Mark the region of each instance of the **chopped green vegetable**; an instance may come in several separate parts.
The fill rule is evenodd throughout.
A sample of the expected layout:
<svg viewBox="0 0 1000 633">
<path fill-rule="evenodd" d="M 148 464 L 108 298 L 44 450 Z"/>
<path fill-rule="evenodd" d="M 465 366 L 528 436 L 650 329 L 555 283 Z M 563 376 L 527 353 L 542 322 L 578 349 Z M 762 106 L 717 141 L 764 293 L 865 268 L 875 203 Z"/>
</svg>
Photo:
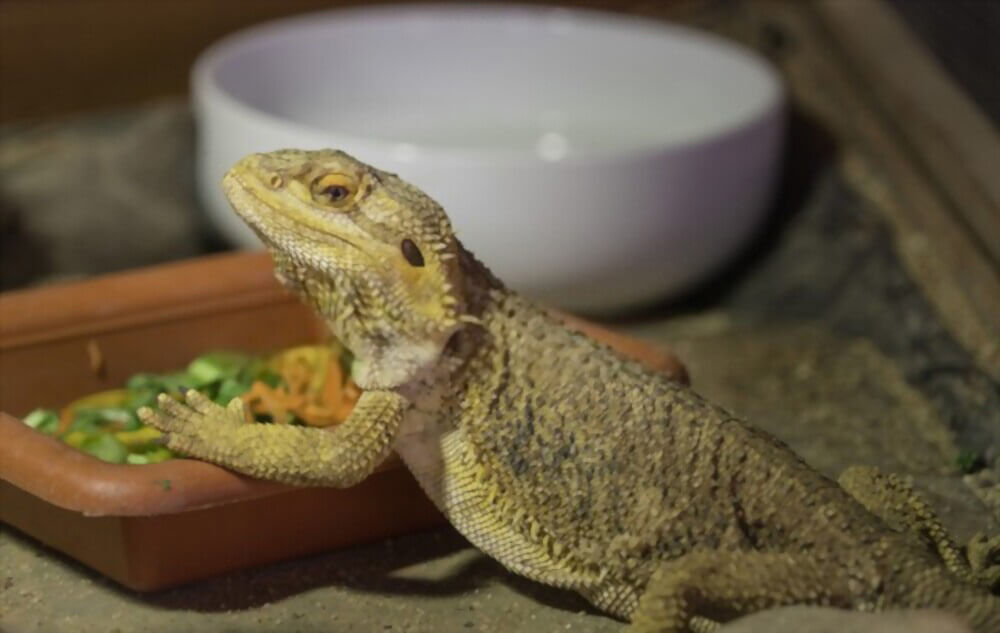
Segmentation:
<svg viewBox="0 0 1000 633">
<path fill-rule="evenodd" d="M 129 453 L 128 448 L 120 442 L 112 435 L 103 433 L 87 437 L 79 445 L 79 449 L 104 461 L 112 463 L 125 463 Z"/>
<path fill-rule="evenodd" d="M 253 362 L 253 358 L 245 354 L 226 351 L 216 351 L 199 356 L 188 365 L 187 372 L 191 381 L 190 387 L 199 388 L 226 378 L 236 377 L 241 371 Z"/>
<path fill-rule="evenodd" d="M 90 436 L 86 431 L 81 431 L 71 431 L 62 436 L 62 440 L 67 444 L 75 448 L 79 449 L 82 445 Z"/>
<path fill-rule="evenodd" d="M 214 399 L 219 404 L 225 406 L 234 398 L 239 396 L 250 389 L 251 383 L 241 381 L 234 378 L 225 378 L 218 387 L 218 391 Z"/>
<path fill-rule="evenodd" d="M 131 453 L 126 458 L 126 463 L 136 465 L 150 464 L 165 461 L 173 457 L 173 453 L 170 450 L 163 447 L 161 447 L 142 453 Z"/>
<path fill-rule="evenodd" d="M 168 478 L 163 480 L 157 480 L 153 482 L 160 486 L 163 490 L 167 490 L 167 491 L 171 490 L 172 486 L 172 482 Z"/>
<path fill-rule="evenodd" d="M 155 391 L 161 386 L 161 380 L 159 376 L 149 373 L 137 373 L 129 378 L 126 382 L 126 388 L 131 391 L 140 391 L 142 390 Z"/>
<path fill-rule="evenodd" d="M 109 425 L 117 427 L 123 430 L 135 430 L 142 426 L 135 411 L 124 407 L 111 407 L 97 410 L 96 413 L 102 421 Z"/>
<path fill-rule="evenodd" d="M 162 437 L 162 433 L 156 429 L 151 427 L 144 426 L 134 430 L 121 431 L 114 434 L 115 438 L 131 450 L 136 451 L 142 451 L 146 450 L 152 446 L 156 446 L 155 442 Z"/>
<path fill-rule="evenodd" d="M 95 409 L 82 409 L 76 411 L 72 421 L 66 432 L 81 432 L 87 434 L 92 434 L 101 432 L 107 425 Z"/>
<path fill-rule="evenodd" d="M 159 392 L 146 388 L 138 388 L 140 389 L 130 390 L 129 398 L 125 406 L 134 411 L 144 406 L 155 407 L 157 397 Z"/>
<path fill-rule="evenodd" d="M 193 388 L 192 379 L 187 372 L 183 371 L 177 372 L 160 375 L 160 388 L 156 391 L 161 392 L 166 392 L 172 394 L 178 394 L 184 389 L 189 388 Z"/>
<path fill-rule="evenodd" d="M 27 415 L 23 420 L 25 424 L 45 434 L 52 434 L 58 429 L 59 421 L 59 417 L 57 412 L 53 410 L 40 408 L 34 410 Z"/>
<path fill-rule="evenodd" d="M 174 453 L 169 449 L 165 447 L 157 447 L 142 453 L 149 460 L 148 463 L 156 463 L 168 460 L 174 457 Z"/>
<path fill-rule="evenodd" d="M 278 387 L 282 382 L 281 376 L 270 368 L 264 367 L 260 371 L 251 382 L 258 380 L 263 382 L 272 388 Z"/>
</svg>

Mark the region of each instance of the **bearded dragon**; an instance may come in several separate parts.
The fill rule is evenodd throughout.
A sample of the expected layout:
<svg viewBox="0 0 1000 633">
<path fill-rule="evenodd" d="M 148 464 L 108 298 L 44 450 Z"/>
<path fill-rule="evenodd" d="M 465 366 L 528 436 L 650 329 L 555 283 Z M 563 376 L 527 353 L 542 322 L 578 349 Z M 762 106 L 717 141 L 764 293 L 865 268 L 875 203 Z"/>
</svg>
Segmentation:
<svg viewBox="0 0 1000 633">
<path fill-rule="evenodd" d="M 367 477 L 394 449 L 441 512 L 469 541 L 510 570 L 538 582 L 579 592 L 597 608 L 629 622 L 632 633 L 706 631 L 738 616 L 778 605 L 805 604 L 869 611 L 900 607 L 939 607 L 964 616 L 979 633 L 1000 631 L 1000 600 L 986 587 L 998 585 L 1000 569 L 990 560 L 1000 548 L 1000 540 L 977 536 L 963 552 L 926 504 L 902 479 L 865 467 L 849 469 L 837 484 L 811 469 L 785 445 L 689 389 L 564 326 L 559 319 L 506 287 L 457 240 L 445 210 L 414 186 L 338 151 L 286 151 L 249 155 L 227 172 L 222 185 L 236 213 L 255 231 L 272 253 L 276 277 L 312 307 L 355 356 L 354 379 L 365 390 L 347 421 L 332 430 L 246 423 L 239 398 L 222 408 L 191 389 L 183 402 L 162 395 L 159 411 L 141 410 L 141 419 L 163 431 L 169 448 L 252 476 L 301 485 L 351 486 Z"/>
</svg>

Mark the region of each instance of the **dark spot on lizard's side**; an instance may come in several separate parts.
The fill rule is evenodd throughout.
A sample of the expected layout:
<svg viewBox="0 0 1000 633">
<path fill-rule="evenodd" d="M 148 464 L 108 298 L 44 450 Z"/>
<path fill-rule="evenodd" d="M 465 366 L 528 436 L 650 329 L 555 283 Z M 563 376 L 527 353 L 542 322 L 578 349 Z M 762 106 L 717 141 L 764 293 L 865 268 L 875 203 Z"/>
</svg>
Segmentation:
<svg viewBox="0 0 1000 633">
<path fill-rule="evenodd" d="M 508 466 L 514 474 L 519 476 L 524 474 L 528 470 L 529 465 L 524 456 L 518 453 L 510 452 L 508 455 L 512 458 L 508 460 Z"/>
<path fill-rule="evenodd" d="M 729 493 L 732 497 L 732 508 L 737 527 L 749 544 L 755 549 L 759 549 L 760 545 L 750 524 L 747 519 L 745 508 L 740 500 L 736 489 L 735 480 L 731 480 Z"/>
<path fill-rule="evenodd" d="M 524 413 L 524 422 L 522 427 L 520 433 L 526 435 L 525 441 L 530 441 L 530 436 L 534 436 L 534 425 L 535 417 L 533 408 L 530 402 L 525 404 Z"/>
<path fill-rule="evenodd" d="M 501 366 L 503 369 L 497 383 L 493 388 L 490 400 L 486 412 L 486 417 L 491 420 L 496 418 L 499 401 L 501 397 L 507 390 L 510 377 L 509 366 L 510 368 L 510 350 L 505 348 L 503 352 L 503 359 Z"/>
<path fill-rule="evenodd" d="M 725 445 L 725 435 L 720 433 L 715 436 L 715 444 L 711 452 L 711 456 L 710 460 L 711 466 L 711 485 L 713 491 L 718 489 L 720 478 L 720 460 L 723 454 Z"/>
<path fill-rule="evenodd" d="M 511 422 L 513 426 L 512 435 L 504 448 L 504 461 L 515 474 L 522 474 L 528 466 L 524 455 L 532 454 L 535 441 L 535 416 L 534 411 L 530 403 L 525 403 L 521 412 Z M 508 403 L 508 409 L 513 409 L 514 402 Z"/>
<path fill-rule="evenodd" d="M 556 459 L 557 463 L 565 460 L 573 455 L 573 447 L 570 443 L 566 443 L 557 449 L 554 454 Z"/>
</svg>

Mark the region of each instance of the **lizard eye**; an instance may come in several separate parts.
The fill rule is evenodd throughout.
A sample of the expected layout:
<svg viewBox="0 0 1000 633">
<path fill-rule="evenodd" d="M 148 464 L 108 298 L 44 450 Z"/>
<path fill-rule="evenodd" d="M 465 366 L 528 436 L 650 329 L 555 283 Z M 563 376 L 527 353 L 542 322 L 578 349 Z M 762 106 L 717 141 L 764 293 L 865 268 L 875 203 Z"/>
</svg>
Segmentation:
<svg viewBox="0 0 1000 633">
<path fill-rule="evenodd" d="M 357 188 L 356 182 L 349 176 L 337 173 L 331 173 L 320 177 L 313 182 L 312 189 L 312 195 L 315 200 L 337 207 L 342 207 L 354 198 Z"/>
<path fill-rule="evenodd" d="M 414 242 L 408 238 L 405 238 L 401 244 L 401 252 L 410 265 L 417 267 L 423 267 L 425 263 L 423 256 L 420 250 Z"/>
</svg>

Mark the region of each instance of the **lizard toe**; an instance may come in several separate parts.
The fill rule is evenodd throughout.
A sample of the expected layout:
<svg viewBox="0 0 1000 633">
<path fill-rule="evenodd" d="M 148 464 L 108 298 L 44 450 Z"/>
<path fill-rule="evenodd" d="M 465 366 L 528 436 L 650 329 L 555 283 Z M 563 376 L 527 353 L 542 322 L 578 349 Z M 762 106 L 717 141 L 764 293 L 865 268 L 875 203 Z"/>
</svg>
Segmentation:
<svg viewBox="0 0 1000 633">
<path fill-rule="evenodd" d="M 184 401 L 191 409 L 204 416 L 209 417 L 219 416 L 224 414 L 224 409 L 219 405 L 199 391 L 192 389 L 188 389 L 184 394 Z"/>
<path fill-rule="evenodd" d="M 985 533 L 979 532 L 970 539 L 966 548 L 967 555 L 972 572 L 981 584 L 994 592 L 1000 591 L 1000 533 L 989 538 Z"/>
<path fill-rule="evenodd" d="M 154 410 L 149 407 L 142 407 L 136 411 L 141 422 L 158 430 L 164 433 L 172 432 L 180 428 L 183 423 L 171 417 L 162 415 L 159 411 Z"/>
<path fill-rule="evenodd" d="M 157 399 L 157 403 L 159 407 L 161 416 L 165 418 L 170 418 L 174 423 L 183 424 L 187 424 L 196 423 L 202 416 L 196 410 L 184 403 L 164 393 L 159 395 Z M 194 390 L 188 390 L 188 394 L 194 393 Z"/>
</svg>

